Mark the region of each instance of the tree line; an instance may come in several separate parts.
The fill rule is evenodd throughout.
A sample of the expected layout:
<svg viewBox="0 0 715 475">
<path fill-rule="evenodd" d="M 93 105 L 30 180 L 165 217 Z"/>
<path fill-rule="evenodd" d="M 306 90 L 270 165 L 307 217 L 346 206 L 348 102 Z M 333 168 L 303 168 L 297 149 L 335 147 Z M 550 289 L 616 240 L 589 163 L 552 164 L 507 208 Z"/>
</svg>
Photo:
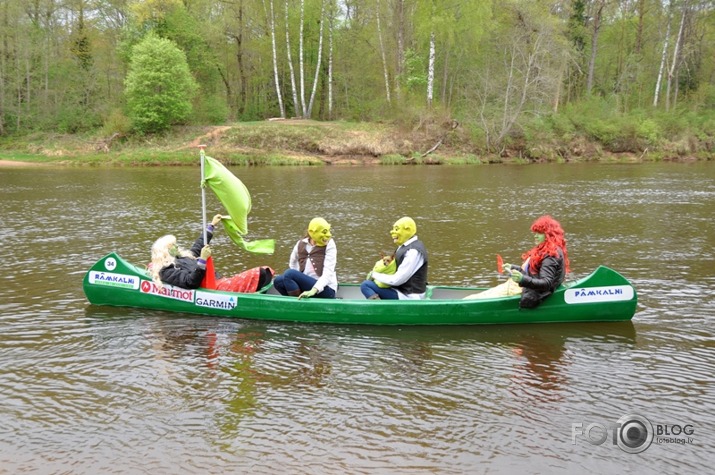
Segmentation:
<svg viewBox="0 0 715 475">
<path fill-rule="evenodd" d="M 602 140 L 623 140 L 624 126 L 637 141 L 653 140 L 685 120 L 700 130 L 715 129 L 715 2 L 700 0 L 127 0 L 4 0 L 0 5 L 0 135 L 24 134 L 39 130 L 74 133 L 102 128 L 108 132 L 152 132 L 177 123 L 208 124 L 282 117 L 361 121 L 418 121 L 427 114 L 448 117 L 466 124 L 476 141 L 492 152 L 523 135 L 568 134 L 578 127 Z"/>
</svg>

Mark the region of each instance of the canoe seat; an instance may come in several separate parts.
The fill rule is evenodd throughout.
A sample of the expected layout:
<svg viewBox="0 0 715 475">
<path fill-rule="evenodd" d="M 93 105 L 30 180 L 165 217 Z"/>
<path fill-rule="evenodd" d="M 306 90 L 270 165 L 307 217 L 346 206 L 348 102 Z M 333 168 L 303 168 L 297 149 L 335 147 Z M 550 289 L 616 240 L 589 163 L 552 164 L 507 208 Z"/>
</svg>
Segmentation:
<svg viewBox="0 0 715 475">
<path fill-rule="evenodd" d="M 470 288 L 456 288 L 437 286 L 428 286 L 425 297 L 426 300 L 460 300 L 467 296 L 486 289 Z"/>
</svg>

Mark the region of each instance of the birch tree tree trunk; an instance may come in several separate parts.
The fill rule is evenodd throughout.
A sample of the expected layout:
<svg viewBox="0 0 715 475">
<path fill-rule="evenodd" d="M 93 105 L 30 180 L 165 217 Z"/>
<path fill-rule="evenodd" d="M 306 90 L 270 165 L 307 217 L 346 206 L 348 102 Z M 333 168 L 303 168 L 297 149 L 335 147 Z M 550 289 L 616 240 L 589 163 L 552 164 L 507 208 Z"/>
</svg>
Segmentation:
<svg viewBox="0 0 715 475">
<path fill-rule="evenodd" d="M 589 62 L 587 81 L 587 93 L 589 96 L 592 92 L 594 77 L 595 64 L 598 47 L 598 41 L 603 11 L 605 6 L 606 0 L 599 0 L 596 6 L 593 22 L 593 29 L 591 47 L 591 56 Z"/>
<path fill-rule="evenodd" d="M 380 50 L 382 61 L 384 80 L 385 84 L 386 96 L 386 100 L 389 105 L 391 103 L 390 84 L 387 64 L 384 44 L 382 34 L 380 18 L 381 9 L 380 4 L 380 0 L 377 0 L 376 5 L 376 16 L 377 30 L 379 41 Z"/>
<path fill-rule="evenodd" d="M 402 78 L 404 70 L 404 62 L 405 54 L 404 50 L 405 22 L 405 0 L 395 0 L 395 5 L 394 22 L 396 26 L 396 44 L 397 48 L 395 62 L 394 90 L 398 102 L 401 98 L 401 87 L 400 82 Z"/>
<path fill-rule="evenodd" d="M 427 80 L 427 104 L 428 108 L 432 108 L 433 97 L 434 81 L 435 67 L 436 45 L 435 47 L 436 39 L 436 35 L 433 29 L 430 34 L 429 49 L 428 77 Z"/>
<path fill-rule="evenodd" d="M 653 104 L 654 108 L 658 106 L 660 90 L 666 63 L 667 52 L 669 45 L 670 31 L 671 29 L 672 13 L 669 13 L 667 25 L 661 58 L 660 65 L 655 87 Z"/>
<path fill-rule="evenodd" d="M 270 11 L 265 13 L 267 14 L 271 36 L 273 69 L 274 71 L 274 80 L 277 98 L 279 104 L 280 116 L 282 118 L 286 118 L 285 108 L 283 102 L 282 94 L 280 86 L 278 70 L 277 53 L 275 30 L 274 0 L 269 0 Z M 265 2 L 264 4 L 264 11 L 265 9 Z"/>
<path fill-rule="evenodd" d="M 674 76 L 678 66 L 684 28 L 688 6 L 686 1 L 682 8 L 681 22 L 680 23 L 679 31 L 676 37 L 676 41 L 674 47 L 673 58 L 668 73 L 666 91 L 665 107 L 667 112 L 669 110 L 671 105 L 670 100 L 671 89 Z"/>
<path fill-rule="evenodd" d="M 302 117 L 307 117 L 308 115 L 305 98 L 305 89 L 304 66 L 304 9 L 305 5 L 304 4 L 305 0 L 300 0 L 300 15 L 299 38 L 299 63 L 300 85 L 300 98 L 302 110 Z"/>
<path fill-rule="evenodd" d="M 335 13 L 335 4 L 333 0 L 331 0 L 331 4 L 329 16 L 329 36 L 328 81 L 328 119 L 333 120 L 333 37 Z"/>
<path fill-rule="evenodd" d="M 294 67 L 292 61 L 292 56 L 290 43 L 289 22 L 289 5 L 288 0 L 285 0 L 285 29 L 286 43 L 287 59 L 289 67 L 291 87 L 294 109 L 294 116 L 298 116 L 301 108 L 298 98 L 296 84 Z"/>
<path fill-rule="evenodd" d="M 325 0 L 322 0 L 321 5 L 321 11 L 319 21 L 320 25 L 319 30 L 319 35 L 318 54 L 316 62 L 316 67 L 312 90 L 309 104 L 305 118 L 310 118 L 315 98 L 320 71 L 323 43 L 324 16 L 325 8 Z"/>
</svg>

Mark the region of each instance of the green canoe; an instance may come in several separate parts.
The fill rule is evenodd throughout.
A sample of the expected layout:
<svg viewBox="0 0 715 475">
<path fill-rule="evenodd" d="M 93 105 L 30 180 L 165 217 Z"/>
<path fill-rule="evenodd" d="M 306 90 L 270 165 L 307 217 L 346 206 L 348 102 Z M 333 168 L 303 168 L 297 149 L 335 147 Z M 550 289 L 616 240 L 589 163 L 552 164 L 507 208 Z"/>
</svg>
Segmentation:
<svg viewBox="0 0 715 475">
<path fill-rule="evenodd" d="M 166 285 L 160 291 L 152 281 L 146 270 L 129 263 L 115 253 L 110 253 L 95 263 L 84 277 L 83 289 L 90 304 L 132 307 L 226 317 L 266 320 L 345 324 L 394 325 L 458 325 L 605 321 L 625 321 L 633 318 L 637 303 L 636 291 L 629 281 L 612 269 L 601 266 L 585 278 L 565 284 L 537 308 L 519 310 L 519 296 L 478 300 L 463 300 L 463 297 L 485 289 L 442 286 L 429 286 L 425 300 L 365 300 L 356 284 L 344 284 L 340 286 L 337 299 L 299 299 L 278 295 L 270 285 L 256 293 L 235 293 L 204 289 L 187 290 Z"/>
</svg>

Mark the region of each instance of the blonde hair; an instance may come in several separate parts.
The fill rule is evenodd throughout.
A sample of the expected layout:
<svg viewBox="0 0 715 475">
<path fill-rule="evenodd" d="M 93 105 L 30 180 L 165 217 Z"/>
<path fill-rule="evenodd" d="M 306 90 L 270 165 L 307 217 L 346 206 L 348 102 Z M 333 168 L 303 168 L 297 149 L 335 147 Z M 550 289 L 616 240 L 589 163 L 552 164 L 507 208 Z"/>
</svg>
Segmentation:
<svg viewBox="0 0 715 475">
<path fill-rule="evenodd" d="M 155 241 L 151 248 L 151 262 L 149 266 L 154 282 L 158 288 L 162 288 L 163 284 L 160 278 L 160 270 L 175 263 L 175 257 L 171 255 L 170 248 L 177 244 L 177 238 L 173 235 L 165 235 Z M 179 248 L 179 256 L 185 257 L 196 258 L 189 251 Z"/>
</svg>

